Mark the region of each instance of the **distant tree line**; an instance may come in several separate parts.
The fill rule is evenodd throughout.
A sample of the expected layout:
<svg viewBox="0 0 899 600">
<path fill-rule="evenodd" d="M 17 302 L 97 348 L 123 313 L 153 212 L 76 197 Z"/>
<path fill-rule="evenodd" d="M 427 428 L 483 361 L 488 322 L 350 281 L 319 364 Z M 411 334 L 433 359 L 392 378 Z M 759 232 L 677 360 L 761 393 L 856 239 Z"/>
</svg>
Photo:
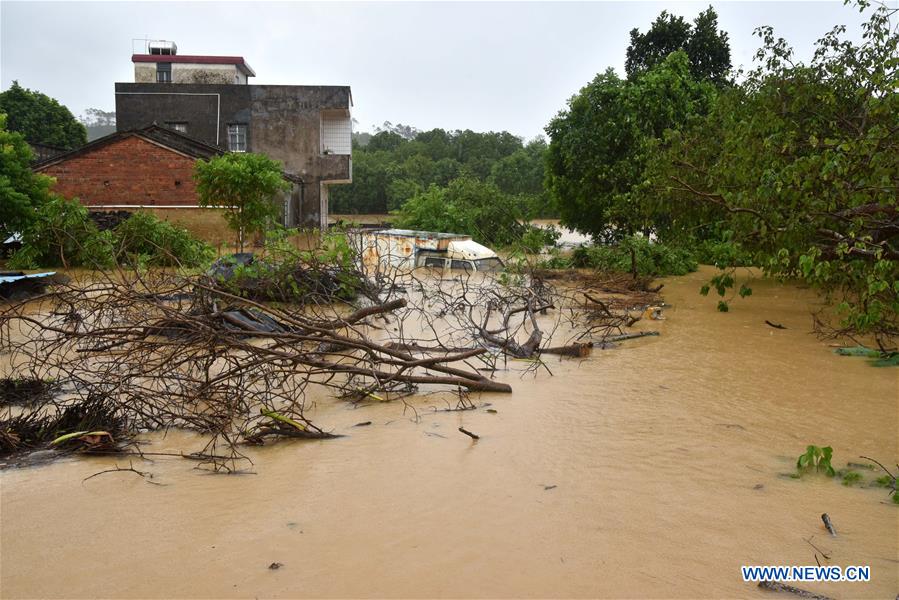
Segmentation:
<svg viewBox="0 0 899 600">
<path fill-rule="evenodd" d="M 440 128 L 422 132 L 405 125 L 393 125 L 388 122 L 373 135 L 364 134 L 366 138 L 354 137 L 353 158 L 353 184 L 333 187 L 330 199 L 330 212 L 338 214 L 382 214 L 402 209 L 412 198 L 422 196 L 433 188 L 445 189 L 458 179 L 471 180 L 487 185 L 489 192 L 503 196 L 495 198 L 498 204 L 513 204 L 522 217 L 552 216 L 555 212 L 543 187 L 546 143 L 541 137 L 526 144 L 519 138 L 507 132 L 446 131 Z"/>
</svg>

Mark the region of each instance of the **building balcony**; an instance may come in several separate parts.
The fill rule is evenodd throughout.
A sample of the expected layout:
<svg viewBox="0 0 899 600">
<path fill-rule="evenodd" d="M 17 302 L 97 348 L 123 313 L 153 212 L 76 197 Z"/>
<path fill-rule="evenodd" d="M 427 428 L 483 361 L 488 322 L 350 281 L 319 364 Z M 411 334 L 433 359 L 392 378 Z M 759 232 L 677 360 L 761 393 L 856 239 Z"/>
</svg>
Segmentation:
<svg viewBox="0 0 899 600">
<path fill-rule="evenodd" d="M 322 154 L 319 158 L 319 171 L 321 180 L 333 183 L 350 183 L 352 179 L 352 166 L 351 155 L 347 154 L 334 154 L 328 153 Z"/>
</svg>

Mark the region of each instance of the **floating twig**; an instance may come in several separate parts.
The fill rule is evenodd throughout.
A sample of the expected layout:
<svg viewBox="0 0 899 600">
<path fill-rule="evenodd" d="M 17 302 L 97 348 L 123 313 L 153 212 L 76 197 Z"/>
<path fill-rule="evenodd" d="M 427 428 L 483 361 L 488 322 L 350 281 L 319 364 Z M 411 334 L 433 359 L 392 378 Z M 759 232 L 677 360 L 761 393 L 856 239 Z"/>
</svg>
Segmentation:
<svg viewBox="0 0 899 600">
<path fill-rule="evenodd" d="M 466 435 L 475 440 L 481 439 L 480 438 L 480 436 L 467 430 L 463 427 L 459 426 L 458 431 Z"/>
</svg>

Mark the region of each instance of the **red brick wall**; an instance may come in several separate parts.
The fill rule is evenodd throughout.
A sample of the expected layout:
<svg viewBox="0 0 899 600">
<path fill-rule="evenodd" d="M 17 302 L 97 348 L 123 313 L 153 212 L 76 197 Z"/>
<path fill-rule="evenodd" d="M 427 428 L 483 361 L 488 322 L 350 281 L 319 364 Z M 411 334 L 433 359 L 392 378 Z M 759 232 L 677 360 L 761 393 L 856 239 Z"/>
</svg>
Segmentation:
<svg viewBox="0 0 899 600">
<path fill-rule="evenodd" d="M 90 206 L 133 205 L 156 206 L 197 206 L 196 187 L 192 177 L 195 160 L 136 137 L 130 136 L 44 168 L 41 173 L 57 178 L 54 191 L 67 198 L 78 197 L 83 204 Z"/>
</svg>

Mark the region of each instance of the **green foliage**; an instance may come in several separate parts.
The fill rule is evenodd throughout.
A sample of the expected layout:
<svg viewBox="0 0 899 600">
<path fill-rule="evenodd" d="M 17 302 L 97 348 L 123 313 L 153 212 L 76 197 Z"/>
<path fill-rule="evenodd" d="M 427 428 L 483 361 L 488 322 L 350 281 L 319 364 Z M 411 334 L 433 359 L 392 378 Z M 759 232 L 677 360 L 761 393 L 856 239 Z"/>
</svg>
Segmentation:
<svg viewBox="0 0 899 600">
<path fill-rule="evenodd" d="M 137 264 L 141 266 L 169 266 L 176 265 L 188 267 L 202 266 L 212 258 L 213 250 L 206 244 L 191 237 L 187 231 L 160 220 L 149 213 L 136 213 L 112 230 L 98 231 L 87 210 L 77 199 L 68 200 L 55 195 L 37 210 L 35 220 L 23 231 L 23 245 L 9 260 L 9 267 L 21 269 L 33 269 L 49 267 L 83 267 L 102 270 L 118 263 Z"/>
<path fill-rule="evenodd" d="M 348 301 L 356 298 L 365 285 L 364 280 L 357 268 L 355 252 L 343 233 L 330 233 L 323 235 L 319 246 L 313 250 L 297 250 L 290 238 L 298 232 L 282 227 L 275 227 L 267 231 L 262 254 L 250 264 L 239 265 L 229 256 L 220 261 L 233 269 L 233 274 L 227 277 L 218 276 L 217 285 L 232 294 L 253 299 L 282 301 L 296 303 L 342 300 Z"/>
<path fill-rule="evenodd" d="M 852 471 L 847 471 L 842 474 L 842 485 L 849 487 L 858 484 L 862 482 L 862 477 L 860 473 Z"/>
<path fill-rule="evenodd" d="M 422 132 L 403 126 L 390 126 L 370 137 L 366 145 L 354 145 L 353 166 L 353 184 L 333 188 L 330 198 L 331 213 L 378 214 L 401 209 L 406 202 L 431 186 L 446 187 L 455 179 L 465 177 L 495 184 L 501 191 L 516 198 L 522 213 L 532 216 L 552 216 L 552 207 L 543 191 L 545 143 L 541 138 L 524 145 L 520 139 L 507 132 L 476 133 L 468 130 L 448 132 L 440 129 Z"/>
<path fill-rule="evenodd" d="M 682 275 L 697 270 L 697 262 L 689 251 L 680 247 L 672 247 L 653 242 L 641 236 L 627 236 L 614 245 L 605 245 L 583 246 L 576 249 L 572 255 L 571 265 L 578 268 L 591 268 L 603 271 L 633 272 L 635 266 L 637 275 L 654 277 L 673 275 Z"/>
<path fill-rule="evenodd" d="M 726 235 L 725 239 L 695 239 L 683 244 L 692 249 L 699 263 L 721 267 L 742 267 L 751 266 L 753 261 L 751 253 L 744 249 L 740 244 L 735 242 Z"/>
<path fill-rule="evenodd" d="M 717 14 L 711 6 L 706 10 L 700 13 L 691 25 L 682 18 L 663 11 L 645 34 L 635 28 L 630 33 L 630 44 L 627 49 L 625 67 L 629 77 L 635 77 L 660 63 L 673 52 L 684 50 L 689 57 L 691 74 L 696 80 L 710 80 L 720 84 L 725 83 L 731 69 L 730 50 L 727 33 L 717 29 Z"/>
<path fill-rule="evenodd" d="M 75 148 L 88 142 L 85 128 L 66 107 L 44 94 L 21 87 L 17 81 L 13 81 L 12 86 L 0 94 L 0 111 L 8 115 L 7 127 L 12 131 L 20 133 L 28 141 L 50 145 L 65 149 Z"/>
<path fill-rule="evenodd" d="M 766 26 L 757 31 L 763 44 L 756 56 L 760 64 L 739 86 L 723 90 L 709 114 L 695 116 L 657 142 L 645 177 L 659 205 L 667 207 L 668 220 L 680 228 L 707 221 L 733 233 L 733 238 L 770 275 L 783 278 L 796 277 L 830 295 L 837 305 L 841 330 L 856 333 L 873 333 L 883 345 L 899 332 L 899 237 L 894 224 L 899 196 L 899 138 L 896 134 L 896 116 L 899 112 L 899 31 L 890 21 L 890 10 L 883 6 L 871 11 L 860 45 L 840 38 L 845 29 L 839 26 L 819 40 L 812 60 L 807 65 L 796 61 L 789 46 Z"/>
<path fill-rule="evenodd" d="M 6 127 L 7 115 L 0 113 L 0 241 L 5 240 L 10 234 L 22 231 L 34 218 L 35 210 L 49 199 L 49 191 L 52 179 L 43 175 L 35 174 L 29 166 L 34 155 L 21 134 L 8 131 Z"/>
<path fill-rule="evenodd" d="M 642 187 L 646 180 L 645 169 L 651 152 L 655 152 L 655 143 L 671 128 L 675 128 L 708 111 L 716 92 L 712 84 L 696 81 L 690 74 L 690 63 L 686 54 L 680 51 L 667 56 L 661 63 L 630 80 L 620 79 L 611 68 L 598 76 L 569 101 L 568 108 L 557 115 L 545 129 L 551 138 L 547 153 L 547 185 L 550 196 L 558 206 L 563 224 L 595 237 L 609 239 L 639 232 L 654 231 L 656 218 L 667 211 L 652 202 L 653 196 Z"/>
<path fill-rule="evenodd" d="M 807 472 L 811 471 L 822 472 L 831 477 L 835 476 L 835 471 L 831 464 L 833 449 L 829 446 L 823 448 L 813 445 L 808 445 L 805 454 L 800 455 L 797 461 L 797 470 L 800 472 Z"/>
<path fill-rule="evenodd" d="M 493 183 L 486 183 L 471 177 L 462 177 L 452 181 L 444 188 L 433 186 L 409 200 L 397 213 L 396 227 L 421 230 L 468 234 L 478 241 L 487 245 L 504 246 L 512 244 L 519 240 L 527 228 L 520 223 L 523 216 L 515 198 L 503 193 Z"/>
<path fill-rule="evenodd" d="M 275 195 L 290 188 L 289 182 L 284 179 L 281 164 L 261 154 L 249 153 L 230 153 L 207 160 L 198 160 L 195 167 L 199 205 L 206 207 L 224 207 L 226 220 L 230 228 L 238 233 L 238 243 L 242 252 L 247 234 L 261 232 L 278 216 L 280 207 L 274 200 Z"/>
<path fill-rule="evenodd" d="M 37 209 L 34 220 L 23 232 L 22 247 L 13 254 L 8 263 L 10 267 L 20 269 L 32 269 L 44 267 L 58 267 L 85 266 L 96 268 L 106 268 L 114 263 L 113 241 L 109 235 L 101 235 L 88 214 L 88 210 L 75 199 L 69 200 L 55 196 Z"/>
<path fill-rule="evenodd" d="M 204 242 L 195 238 L 185 229 L 162 220 L 147 212 L 136 212 L 115 228 L 115 246 L 120 262 L 126 260 L 147 266 L 170 266 L 199 267 L 211 261 L 214 255 L 214 249 Z"/>
<path fill-rule="evenodd" d="M 561 232 L 556 227 L 539 227 L 528 224 L 524 233 L 515 245 L 519 249 L 527 254 L 535 254 L 539 253 L 547 247 L 554 246 L 561 236 Z"/>
<path fill-rule="evenodd" d="M 888 488 L 892 488 L 895 483 L 895 479 L 890 475 L 886 475 L 879 477 L 874 481 L 874 485 L 878 487 Z"/>
</svg>

